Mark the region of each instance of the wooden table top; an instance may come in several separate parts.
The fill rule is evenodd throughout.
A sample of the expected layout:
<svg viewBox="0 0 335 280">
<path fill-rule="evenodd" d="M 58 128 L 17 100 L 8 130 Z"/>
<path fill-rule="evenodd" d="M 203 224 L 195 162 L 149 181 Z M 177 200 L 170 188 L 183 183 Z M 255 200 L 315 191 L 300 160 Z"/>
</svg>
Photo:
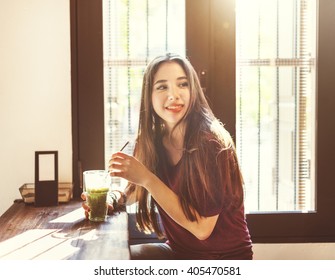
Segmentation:
<svg viewBox="0 0 335 280">
<path fill-rule="evenodd" d="M 59 260 L 61 259 L 84 260 L 106 260 L 113 259 L 122 260 L 130 258 L 129 252 L 128 231 L 128 218 L 126 212 L 121 212 L 107 218 L 105 222 L 98 223 L 89 221 L 84 218 L 84 209 L 81 207 L 82 201 L 71 201 L 67 203 L 62 203 L 57 206 L 47 207 L 36 207 L 32 204 L 26 204 L 20 201 L 14 203 L 0 218 L 0 260 L 7 259 L 30 260 L 45 259 Z"/>
</svg>

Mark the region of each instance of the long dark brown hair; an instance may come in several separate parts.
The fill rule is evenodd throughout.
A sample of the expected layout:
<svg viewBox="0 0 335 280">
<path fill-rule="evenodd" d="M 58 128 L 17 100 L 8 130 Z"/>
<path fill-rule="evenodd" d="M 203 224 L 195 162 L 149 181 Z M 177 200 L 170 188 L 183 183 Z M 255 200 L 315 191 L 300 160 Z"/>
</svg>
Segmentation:
<svg viewBox="0 0 335 280">
<path fill-rule="evenodd" d="M 143 78 L 141 102 L 138 133 L 134 151 L 134 156 L 152 172 L 157 175 L 166 160 L 162 154 L 162 138 L 164 134 L 164 125 L 162 120 L 155 112 L 152 105 L 152 94 L 154 77 L 162 63 L 175 62 L 182 67 L 188 80 L 190 93 L 190 103 L 184 118 L 178 123 L 186 122 L 183 160 L 180 168 L 183 175 L 179 183 L 179 197 L 182 208 L 187 218 L 192 221 L 197 220 L 193 210 L 197 210 L 206 208 L 205 202 L 216 205 L 221 205 L 225 208 L 237 209 L 243 205 L 243 179 L 240 171 L 233 141 L 221 122 L 216 119 L 207 101 L 202 89 L 197 75 L 192 65 L 187 59 L 175 54 L 169 54 L 157 57 L 148 64 Z M 163 237 L 163 232 L 159 225 L 155 202 L 146 189 L 142 187 L 129 184 L 127 188 L 129 193 L 135 191 L 138 203 L 136 216 L 139 229 L 145 232 L 155 232 L 159 237 Z M 213 141 L 215 149 L 210 148 L 209 141 Z"/>
</svg>

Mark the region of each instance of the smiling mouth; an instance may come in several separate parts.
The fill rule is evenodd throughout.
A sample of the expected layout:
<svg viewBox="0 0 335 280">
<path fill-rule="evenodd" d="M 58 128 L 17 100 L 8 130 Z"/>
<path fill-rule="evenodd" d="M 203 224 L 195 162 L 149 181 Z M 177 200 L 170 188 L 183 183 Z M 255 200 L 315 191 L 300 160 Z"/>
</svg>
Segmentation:
<svg viewBox="0 0 335 280">
<path fill-rule="evenodd" d="M 171 105 L 166 107 L 167 110 L 174 112 L 178 112 L 182 110 L 184 106 L 185 105 L 180 104 L 178 105 Z"/>
</svg>

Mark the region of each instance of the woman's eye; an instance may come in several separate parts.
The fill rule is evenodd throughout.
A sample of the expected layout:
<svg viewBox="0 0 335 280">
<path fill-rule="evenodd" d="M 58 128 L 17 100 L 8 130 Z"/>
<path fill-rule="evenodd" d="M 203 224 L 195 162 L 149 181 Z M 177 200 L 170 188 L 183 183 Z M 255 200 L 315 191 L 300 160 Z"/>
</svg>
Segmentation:
<svg viewBox="0 0 335 280">
<path fill-rule="evenodd" d="M 182 89 L 183 88 L 188 87 L 189 86 L 188 82 L 184 82 L 179 85 Z"/>
<path fill-rule="evenodd" d="M 168 87 L 164 85 L 161 85 L 156 88 L 158 90 L 164 90 Z"/>
</svg>

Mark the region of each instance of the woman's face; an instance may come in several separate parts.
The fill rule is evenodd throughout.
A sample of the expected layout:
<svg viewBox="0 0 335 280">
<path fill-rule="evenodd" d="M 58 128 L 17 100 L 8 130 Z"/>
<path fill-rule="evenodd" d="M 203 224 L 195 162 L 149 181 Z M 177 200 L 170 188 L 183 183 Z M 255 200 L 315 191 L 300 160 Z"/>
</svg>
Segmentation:
<svg viewBox="0 0 335 280">
<path fill-rule="evenodd" d="M 169 61 L 171 62 L 165 62 L 160 65 L 158 70 L 154 77 L 152 93 L 152 99 L 153 109 L 164 122 L 168 129 L 172 129 L 185 115 L 190 102 L 190 97 L 189 82 L 183 69 L 177 62 Z"/>
</svg>

